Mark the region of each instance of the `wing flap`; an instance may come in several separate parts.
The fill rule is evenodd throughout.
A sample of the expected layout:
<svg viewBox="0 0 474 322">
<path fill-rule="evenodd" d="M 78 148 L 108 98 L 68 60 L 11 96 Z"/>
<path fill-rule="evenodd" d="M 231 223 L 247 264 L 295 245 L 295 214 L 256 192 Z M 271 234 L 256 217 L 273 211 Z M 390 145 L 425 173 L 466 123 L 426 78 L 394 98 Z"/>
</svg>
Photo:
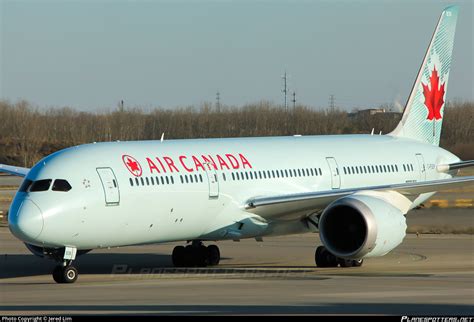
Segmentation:
<svg viewBox="0 0 474 322">
<path fill-rule="evenodd" d="M 469 176 L 465 177 L 458 177 L 446 179 L 430 181 L 365 187 L 315 192 L 310 192 L 273 196 L 256 197 L 249 200 L 245 206 L 246 211 L 252 213 L 259 215 L 267 219 L 272 218 L 272 219 L 288 215 L 297 216 L 306 213 L 318 211 L 323 209 L 333 201 L 342 197 L 361 191 L 395 191 L 408 197 L 418 195 L 424 193 L 435 192 L 444 189 L 448 189 L 457 188 L 469 185 L 474 185 L 474 176 Z"/>
</svg>

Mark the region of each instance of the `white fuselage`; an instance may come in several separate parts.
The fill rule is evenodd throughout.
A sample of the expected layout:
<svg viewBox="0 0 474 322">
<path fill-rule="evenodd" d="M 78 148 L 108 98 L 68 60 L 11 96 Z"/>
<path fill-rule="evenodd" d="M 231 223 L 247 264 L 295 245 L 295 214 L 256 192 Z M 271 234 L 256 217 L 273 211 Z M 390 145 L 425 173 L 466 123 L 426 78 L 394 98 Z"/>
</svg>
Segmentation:
<svg viewBox="0 0 474 322">
<path fill-rule="evenodd" d="M 24 180 L 65 179 L 72 188 L 66 192 L 49 190 L 36 192 L 18 192 L 10 209 L 9 221 L 12 232 L 27 243 L 48 247 L 69 246 L 84 249 L 185 240 L 212 240 L 235 239 L 315 231 L 301 220 L 302 214 L 289 214 L 273 218 L 263 218 L 245 211 L 245 204 L 251 197 L 380 185 L 440 179 L 450 176 L 436 171 L 436 164 L 458 162 L 458 157 L 438 147 L 411 140 L 378 135 L 343 135 L 339 136 L 310 136 L 156 141 L 116 142 L 81 145 L 54 153 L 38 163 Z M 425 194 L 413 201 L 412 208 L 427 199 L 432 194 Z M 25 211 L 36 212 L 36 215 L 23 215 Z"/>
</svg>

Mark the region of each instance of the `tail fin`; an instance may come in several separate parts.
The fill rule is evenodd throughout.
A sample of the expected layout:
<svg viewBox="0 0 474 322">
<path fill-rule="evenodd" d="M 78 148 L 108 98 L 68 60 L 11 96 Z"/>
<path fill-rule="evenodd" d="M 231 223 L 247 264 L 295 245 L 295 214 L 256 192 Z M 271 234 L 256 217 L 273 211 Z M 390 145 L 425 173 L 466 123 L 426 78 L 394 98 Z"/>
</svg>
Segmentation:
<svg viewBox="0 0 474 322">
<path fill-rule="evenodd" d="M 451 62 L 455 31 L 458 14 L 458 6 L 449 6 L 442 13 L 436 28 L 419 72 L 404 110 L 402 118 L 397 127 L 388 135 L 410 138 L 435 145 L 439 145 L 445 106 L 445 97 L 447 88 Z"/>
</svg>

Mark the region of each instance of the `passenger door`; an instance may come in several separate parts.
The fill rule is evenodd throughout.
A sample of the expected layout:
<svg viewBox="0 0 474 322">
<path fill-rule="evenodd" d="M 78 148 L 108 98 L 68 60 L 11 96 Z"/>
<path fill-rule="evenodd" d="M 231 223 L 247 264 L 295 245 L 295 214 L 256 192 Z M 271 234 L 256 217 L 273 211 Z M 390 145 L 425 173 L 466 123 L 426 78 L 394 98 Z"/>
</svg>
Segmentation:
<svg viewBox="0 0 474 322">
<path fill-rule="evenodd" d="M 119 205 L 120 201 L 120 193 L 118 183 L 116 179 L 115 175 L 112 169 L 103 167 L 105 168 L 98 168 L 96 169 L 100 178 L 104 190 L 105 202 L 106 206 L 115 206 Z"/>
<path fill-rule="evenodd" d="M 218 176 L 216 170 L 212 167 L 207 167 L 206 172 L 209 188 L 209 198 L 212 199 L 217 199 L 219 196 L 219 187 Z"/>
<path fill-rule="evenodd" d="M 327 157 L 326 159 L 329 166 L 331 177 L 331 185 L 332 189 L 340 189 L 341 184 L 341 180 L 338 166 L 336 161 L 335 158 L 331 157 Z"/>
<path fill-rule="evenodd" d="M 417 164 L 418 162 L 418 167 L 420 175 L 420 181 L 426 181 L 426 167 L 423 155 L 421 154 L 416 154 Z"/>
</svg>

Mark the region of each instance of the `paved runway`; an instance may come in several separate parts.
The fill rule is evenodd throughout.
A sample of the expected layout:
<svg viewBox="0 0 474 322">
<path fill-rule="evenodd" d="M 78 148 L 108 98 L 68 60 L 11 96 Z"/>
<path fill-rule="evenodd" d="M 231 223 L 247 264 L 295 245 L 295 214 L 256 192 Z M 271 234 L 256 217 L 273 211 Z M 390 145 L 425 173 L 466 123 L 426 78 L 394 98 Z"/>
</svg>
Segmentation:
<svg viewBox="0 0 474 322">
<path fill-rule="evenodd" d="M 129 247 L 92 252 L 79 258 L 75 263 L 80 272 L 79 280 L 73 285 L 55 284 L 50 274 L 55 263 L 32 256 L 21 243 L 11 236 L 7 228 L 0 228 L 0 315 L 37 314 L 121 314 L 334 314 L 365 314 L 474 315 L 474 241 L 472 235 L 409 235 L 401 246 L 385 257 L 366 260 L 362 268 L 315 268 L 313 259 L 315 246 L 319 244 L 317 234 L 311 234 L 265 239 L 263 243 L 252 240 L 218 243 L 223 257 L 220 267 L 205 269 L 172 269 L 170 254 L 175 244 Z"/>
</svg>

